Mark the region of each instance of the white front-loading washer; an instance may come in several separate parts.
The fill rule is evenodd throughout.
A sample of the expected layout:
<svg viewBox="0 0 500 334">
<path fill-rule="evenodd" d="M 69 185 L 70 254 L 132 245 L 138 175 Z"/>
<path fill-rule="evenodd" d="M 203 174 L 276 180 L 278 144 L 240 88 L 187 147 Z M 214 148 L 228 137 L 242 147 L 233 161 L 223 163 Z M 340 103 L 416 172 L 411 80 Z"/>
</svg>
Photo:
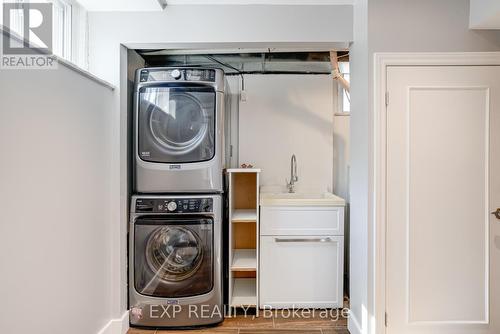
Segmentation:
<svg viewBox="0 0 500 334">
<path fill-rule="evenodd" d="M 134 138 L 134 154 L 135 162 L 134 175 L 135 193 L 210 193 L 223 191 L 222 172 L 225 161 L 224 132 L 225 96 L 227 88 L 223 70 L 218 69 L 181 68 L 143 68 L 136 71 L 135 93 Z"/>
</svg>

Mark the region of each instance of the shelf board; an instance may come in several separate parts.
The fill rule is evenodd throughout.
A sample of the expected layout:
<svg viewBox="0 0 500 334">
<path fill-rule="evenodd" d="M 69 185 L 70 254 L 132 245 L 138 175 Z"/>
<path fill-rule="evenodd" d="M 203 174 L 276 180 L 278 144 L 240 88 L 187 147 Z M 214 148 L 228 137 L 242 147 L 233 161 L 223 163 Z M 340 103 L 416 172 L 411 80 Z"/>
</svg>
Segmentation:
<svg viewBox="0 0 500 334">
<path fill-rule="evenodd" d="M 232 301 L 231 306 L 235 307 L 246 306 L 257 306 L 256 283 L 256 278 L 235 278 L 234 281 L 233 286 Z"/>
<path fill-rule="evenodd" d="M 235 209 L 232 214 L 232 222 L 256 222 L 257 218 L 257 209 Z"/>
<path fill-rule="evenodd" d="M 255 249 L 235 249 L 234 252 L 231 268 L 232 271 L 256 271 L 257 267 L 257 258 Z"/>
</svg>

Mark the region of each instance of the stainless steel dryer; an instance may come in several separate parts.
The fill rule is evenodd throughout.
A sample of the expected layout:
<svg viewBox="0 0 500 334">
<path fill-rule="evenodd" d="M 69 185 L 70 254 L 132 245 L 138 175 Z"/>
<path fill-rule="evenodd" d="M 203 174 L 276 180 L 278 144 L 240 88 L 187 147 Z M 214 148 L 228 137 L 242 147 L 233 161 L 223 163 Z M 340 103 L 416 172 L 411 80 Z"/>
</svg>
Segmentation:
<svg viewBox="0 0 500 334">
<path fill-rule="evenodd" d="M 225 96 L 227 89 L 223 71 L 219 69 L 179 68 L 143 68 L 136 71 L 135 96 L 135 171 L 134 175 L 136 193 L 190 193 L 197 192 L 210 193 L 222 191 L 222 172 L 225 160 L 224 135 L 224 120 Z"/>
<path fill-rule="evenodd" d="M 221 242 L 221 224 L 222 204 L 220 195 L 194 195 L 190 196 L 132 196 L 131 217 L 129 233 L 129 285 L 130 325 L 153 327 L 185 327 L 214 324 L 223 321 L 222 291 Z"/>
</svg>

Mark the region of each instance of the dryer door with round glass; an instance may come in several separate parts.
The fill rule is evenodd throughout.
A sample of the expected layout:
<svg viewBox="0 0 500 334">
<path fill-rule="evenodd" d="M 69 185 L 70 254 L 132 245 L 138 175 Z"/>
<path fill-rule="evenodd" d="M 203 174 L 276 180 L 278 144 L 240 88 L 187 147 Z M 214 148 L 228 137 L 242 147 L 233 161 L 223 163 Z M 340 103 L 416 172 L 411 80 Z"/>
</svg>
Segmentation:
<svg viewBox="0 0 500 334">
<path fill-rule="evenodd" d="M 176 86 L 162 85 L 164 86 L 142 87 L 139 92 L 138 129 L 138 154 L 141 159 L 148 162 L 171 163 L 177 164 L 199 162 L 211 160 L 215 154 L 215 122 L 216 94 L 214 88 L 194 85 Z"/>
<path fill-rule="evenodd" d="M 188 218 L 153 218 L 147 217 L 138 219 L 135 224 L 134 266 L 135 270 L 135 288 L 138 293 L 149 296 L 174 298 L 198 295 L 210 292 L 213 287 L 213 221 L 211 217 Z"/>
</svg>

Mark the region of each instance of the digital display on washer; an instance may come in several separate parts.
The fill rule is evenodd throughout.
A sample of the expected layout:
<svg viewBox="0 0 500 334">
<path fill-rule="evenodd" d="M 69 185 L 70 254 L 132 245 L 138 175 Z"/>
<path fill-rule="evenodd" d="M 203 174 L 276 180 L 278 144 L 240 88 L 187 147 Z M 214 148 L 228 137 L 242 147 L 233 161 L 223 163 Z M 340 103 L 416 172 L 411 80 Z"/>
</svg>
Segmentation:
<svg viewBox="0 0 500 334">
<path fill-rule="evenodd" d="M 190 69 L 185 70 L 186 80 L 189 81 L 207 81 L 214 82 L 215 80 L 215 70 Z"/>
<path fill-rule="evenodd" d="M 200 213 L 213 212 L 213 198 L 172 198 L 166 199 L 137 199 L 135 209 L 136 207 L 136 212 L 165 213 Z"/>
</svg>

